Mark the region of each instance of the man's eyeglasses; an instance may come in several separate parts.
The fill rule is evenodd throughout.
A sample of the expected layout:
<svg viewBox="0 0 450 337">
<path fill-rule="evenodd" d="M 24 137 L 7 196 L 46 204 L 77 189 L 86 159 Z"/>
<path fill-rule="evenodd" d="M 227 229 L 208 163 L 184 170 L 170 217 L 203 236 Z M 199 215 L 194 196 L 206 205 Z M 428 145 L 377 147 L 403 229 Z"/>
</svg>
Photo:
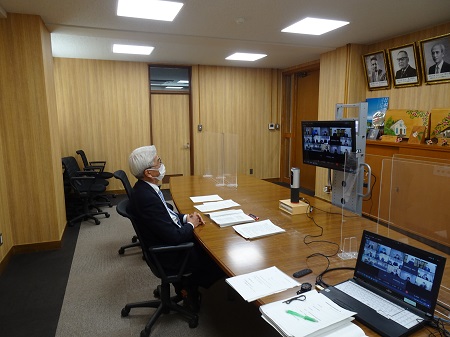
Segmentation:
<svg viewBox="0 0 450 337">
<path fill-rule="evenodd" d="M 396 59 L 398 60 L 396 61 L 403 61 L 407 59 L 409 57 L 401 57 Z"/>
<path fill-rule="evenodd" d="M 151 166 L 145 169 L 144 171 L 149 170 L 150 168 L 150 170 L 157 166 L 159 166 L 162 162 L 161 158 L 158 158 L 157 161 L 156 165 Z"/>
</svg>

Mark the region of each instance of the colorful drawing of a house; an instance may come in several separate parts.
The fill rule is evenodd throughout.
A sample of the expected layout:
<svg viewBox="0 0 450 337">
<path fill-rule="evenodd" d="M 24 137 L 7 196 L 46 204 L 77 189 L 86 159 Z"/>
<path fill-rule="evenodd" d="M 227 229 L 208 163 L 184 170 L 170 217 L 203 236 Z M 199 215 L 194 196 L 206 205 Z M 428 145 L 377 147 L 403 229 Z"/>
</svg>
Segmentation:
<svg viewBox="0 0 450 337">
<path fill-rule="evenodd" d="M 405 124 L 403 120 L 401 119 L 400 119 L 389 128 L 392 130 L 393 130 L 396 136 L 404 136 L 408 133 L 406 133 L 407 129 Z"/>
<path fill-rule="evenodd" d="M 449 127 L 445 129 L 438 134 L 438 137 L 449 138 L 450 136 L 450 127 Z"/>
</svg>

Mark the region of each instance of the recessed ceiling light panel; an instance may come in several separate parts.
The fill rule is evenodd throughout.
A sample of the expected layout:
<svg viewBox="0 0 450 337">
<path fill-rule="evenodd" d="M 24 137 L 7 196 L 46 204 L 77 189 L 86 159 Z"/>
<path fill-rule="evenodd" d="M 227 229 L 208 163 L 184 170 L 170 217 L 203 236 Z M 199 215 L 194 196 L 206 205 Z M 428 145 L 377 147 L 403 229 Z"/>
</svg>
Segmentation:
<svg viewBox="0 0 450 337">
<path fill-rule="evenodd" d="M 157 20 L 166 21 L 173 21 L 176 16 L 181 9 L 183 5 L 183 3 L 167 1 L 149 0 L 118 0 L 117 13 L 118 16 L 131 17 L 145 19 Z"/>
<path fill-rule="evenodd" d="M 225 58 L 228 60 L 248 61 L 254 61 L 258 60 L 267 56 L 266 54 L 245 53 L 244 53 L 235 53 Z"/>
<path fill-rule="evenodd" d="M 154 48 L 155 47 L 147 46 L 128 45 L 118 44 L 114 44 L 113 47 L 113 53 L 131 54 L 144 55 L 150 55 Z"/>
<path fill-rule="evenodd" d="M 349 22 L 343 21 L 332 20 L 313 18 L 308 17 L 288 27 L 283 29 L 282 32 L 313 35 L 321 35 L 328 32 L 349 24 Z"/>
</svg>

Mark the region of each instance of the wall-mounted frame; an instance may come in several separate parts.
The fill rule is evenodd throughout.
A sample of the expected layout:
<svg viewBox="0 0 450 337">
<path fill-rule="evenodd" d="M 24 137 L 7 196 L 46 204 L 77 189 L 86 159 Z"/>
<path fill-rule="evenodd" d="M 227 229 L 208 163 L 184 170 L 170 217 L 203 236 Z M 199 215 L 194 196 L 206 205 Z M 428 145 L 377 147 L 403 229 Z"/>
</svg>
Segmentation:
<svg viewBox="0 0 450 337">
<path fill-rule="evenodd" d="M 392 76 L 393 86 L 397 88 L 401 87 L 412 86 L 420 85 L 420 73 L 418 68 L 419 62 L 417 62 L 417 54 L 416 45 L 412 43 L 389 49 L 388 53 L 389 59 L 389 63 L 391 67 L 391 72 Z"/>
<path fill-rule="evenodd" d="M 369 90 L 388 89 L 390 86 L 390 81 L 389 77 L 387 73 L 388 69 L 385 53 L 384 51 L 380 51 L 372 53 L 363 55 L 362 58 L 363 63 L 364 71 L 366 75 L 366 80 Z"/>
<path fill-rule="evenodd" d="M 436 84 L 446 82 L 450 82 L 450 34 L 443 35 L 423 40 L 419 42 L 420 46 L 420 51 L 422 66 L 423 77 L 426 84 Z"/>
</svg>

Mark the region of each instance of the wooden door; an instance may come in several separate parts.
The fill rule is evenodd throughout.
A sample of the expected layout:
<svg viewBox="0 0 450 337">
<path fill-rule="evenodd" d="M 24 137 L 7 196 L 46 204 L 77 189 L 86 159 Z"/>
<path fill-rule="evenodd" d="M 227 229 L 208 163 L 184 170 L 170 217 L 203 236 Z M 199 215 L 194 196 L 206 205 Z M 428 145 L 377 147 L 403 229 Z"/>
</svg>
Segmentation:
<svg viewBox="0 0 450 337">
<path fill-rule="evenodd" d="M 300 167 L 300 186 L 303 188 L 314 192 L 315 188 L 316 170 L 315 166 L 303 164 L 302 150 L 303 142 L 302 138 L 301 121 L 304 120 L 318 120 L 318 105 L 319 83 L 319 70 L 314 70 L 296 76 L 296 87 L 295 122 L 293 142 L 291 158 L 292 167 Z"/>
<path fill-rule="evenodd" d="M 300 168 L 300 182 L 301 188 L 306 189 L 314 193 L 315 187 L 315 177 L 316 167 L 303 164 L 302 151 L 302 141 L 301 120 L 317 120 L 318 116 L 319 76 L 319 65 L 314 68 L 307 71 L 298 71 L 294 73 L 283 74 L 283 100 L 281 148 L 280 169 L 280 181 L 290 183 L 290 171 L 291 167 L 296 167 Z"/>
<path fill-rule="evenodd" d="M 151 94 L 151 119 L 152 143 L 156 146 L 158 153 L 166 167 L 166 177 L 181 175 L 191 175 L 190 153 L 191 149 L 190 144 L 190 134 L 189 130 L 190 126 L 189 109 L 189 94 Z M 168 188 L 168 185 L 165 180 L 162 188 Z"/>
</svg>

